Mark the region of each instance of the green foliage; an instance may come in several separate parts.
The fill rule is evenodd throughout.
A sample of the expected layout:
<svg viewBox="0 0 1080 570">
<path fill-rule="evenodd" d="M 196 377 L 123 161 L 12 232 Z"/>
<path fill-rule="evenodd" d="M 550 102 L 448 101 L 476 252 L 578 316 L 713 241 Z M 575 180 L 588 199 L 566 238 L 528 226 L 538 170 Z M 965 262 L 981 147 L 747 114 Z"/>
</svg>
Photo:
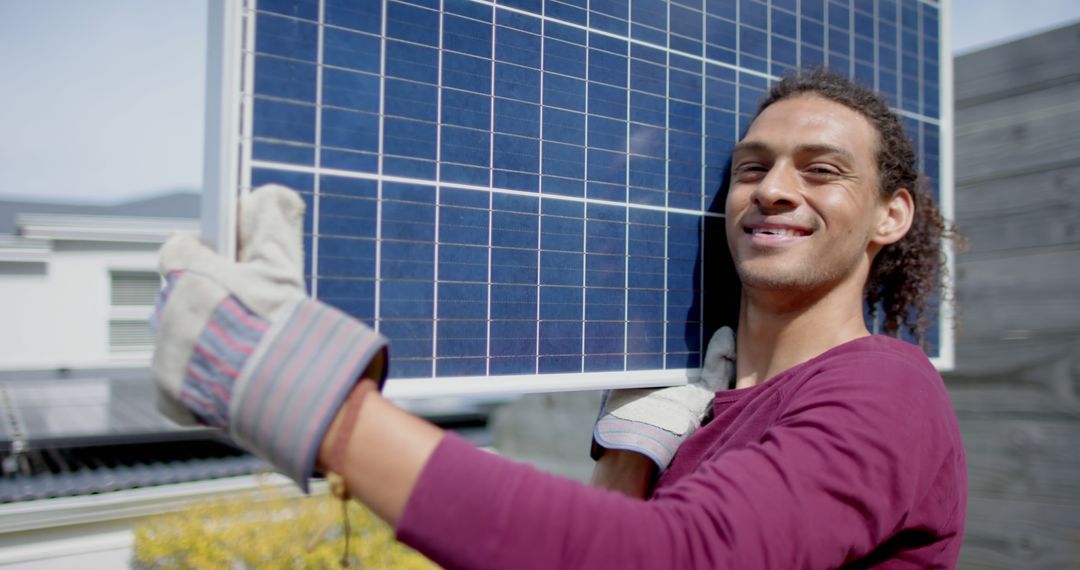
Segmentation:
<svg viewBox="0 0 1080 570">
<path fill-rule="evenodd" d="M 290 498 L 278 489 L 263 484 L 258 491 L 236 498 L 199 503 L 183 511 L 151 518 L 135 528 L 134 567 L 147 570 L 222 568 L 232 570 L 274 568 L 338 568 L 343 553 L 345 542 L 341 503 L 328 496 Z M 350 567 L 408 569 L 429 569 L 437 567 L 421 555 L 394 540 L 392 529 L 360 505 L 351 501 L 348 506 L 350 525 Z"/>
</svg>

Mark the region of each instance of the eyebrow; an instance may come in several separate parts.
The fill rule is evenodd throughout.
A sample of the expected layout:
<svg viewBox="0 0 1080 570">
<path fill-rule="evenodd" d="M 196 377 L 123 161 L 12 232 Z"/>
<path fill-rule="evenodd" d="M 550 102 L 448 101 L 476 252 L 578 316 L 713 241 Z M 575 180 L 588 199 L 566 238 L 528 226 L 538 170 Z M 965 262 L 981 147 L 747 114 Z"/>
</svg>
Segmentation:
<svg viewBox="0 0 1080 570">
<path fill-rule="evenodd" d="M 855 159 L 854 155 L 847 149 L 839 146 L 820 143 L 798 144 L 795 149 L 796 154 L 838 154 L 849 162 L 854 163 Z M 765 143 L 756 141 L 745 141 L 737 144 L 733 149 L 732 154 L 734 155 L 741 152 L 758 152 L 767 153 L 771 155 L 775 154 L 772 148 Z"/>
</svg>

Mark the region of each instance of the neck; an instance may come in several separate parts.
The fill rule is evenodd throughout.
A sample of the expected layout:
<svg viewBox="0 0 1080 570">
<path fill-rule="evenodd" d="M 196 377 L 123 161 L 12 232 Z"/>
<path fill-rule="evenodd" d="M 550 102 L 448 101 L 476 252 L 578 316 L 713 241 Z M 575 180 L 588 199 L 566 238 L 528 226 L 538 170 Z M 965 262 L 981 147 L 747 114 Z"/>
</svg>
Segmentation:
<svg viewBox="0 0 1080 570">
<path fill-rule="evenodd" d="M 805 295 L 799 299 L 794 299 L 789 291 L 757 291 L 743 288 L 737 339 L 736 388 L 752 386 L 765 381 L 779 373 L 851 340 L 869 335 L 863 317 L 861 284 L 842 284 L 822 293 Z"/>
</svg>

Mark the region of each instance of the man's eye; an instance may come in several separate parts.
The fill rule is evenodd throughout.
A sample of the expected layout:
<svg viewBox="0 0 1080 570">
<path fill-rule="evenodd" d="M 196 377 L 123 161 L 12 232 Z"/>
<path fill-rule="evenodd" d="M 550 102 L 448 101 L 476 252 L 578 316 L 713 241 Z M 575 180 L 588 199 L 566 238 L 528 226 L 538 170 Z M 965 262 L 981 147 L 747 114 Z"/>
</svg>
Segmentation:
<svg viewBox="0 0 1080 570">
<path fill-rule="evenodd" d="M 819 176 L 835 176 L 839 174 L 837 170 L 831 167 L 825 166 L 812 166 L 806 170 L 812 174 Z"/>
</svg>

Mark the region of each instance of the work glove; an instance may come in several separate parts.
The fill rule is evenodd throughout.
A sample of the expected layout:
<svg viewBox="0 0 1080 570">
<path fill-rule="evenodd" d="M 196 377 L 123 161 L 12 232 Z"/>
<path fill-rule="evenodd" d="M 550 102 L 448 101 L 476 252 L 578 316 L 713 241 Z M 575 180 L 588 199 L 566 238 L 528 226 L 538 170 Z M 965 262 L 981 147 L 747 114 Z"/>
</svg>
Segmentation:
<svg viewBox="0 0 1080 570">
<path fill-rule="evenodd" d="M 734 375 L 735 365 L 735 342 L 733 330 L 722 326 L 712 337 L 708 345 L 700 376 L 686 385 L 654 389 L 624 389 L 605 392 L 594 430 L 591 454 L 594 460 L 599 458 L 606 449 L 633 451 L 650 458 L 662 472 L 668 467 L 678 448 L 701 424 L 717 392 L 728 388 Z"/>
<path fill-rule="evenodd" d="M 158 408 L 181 425 L 199 424 L 225 430 L 236 443 L 260 456 L 296 482 L 306 493 L 320 444 L 336 412 L 362 377 L 373 378 L 381 386 L 386 374 L 387 351 L 385 339 L 360 322 L 331 307 L 305 296 L 303 273 L 303 201 L 294 191 L 270 184 L 242 196 L 239 206 L 238 262 L 215 253 L 191 233 L 179 233 L 170 238 L 160 251 L 160 270 L 167 280 L 151 320 L 156 336 L 152 367 L 159 394 Z"/>
</svg>

